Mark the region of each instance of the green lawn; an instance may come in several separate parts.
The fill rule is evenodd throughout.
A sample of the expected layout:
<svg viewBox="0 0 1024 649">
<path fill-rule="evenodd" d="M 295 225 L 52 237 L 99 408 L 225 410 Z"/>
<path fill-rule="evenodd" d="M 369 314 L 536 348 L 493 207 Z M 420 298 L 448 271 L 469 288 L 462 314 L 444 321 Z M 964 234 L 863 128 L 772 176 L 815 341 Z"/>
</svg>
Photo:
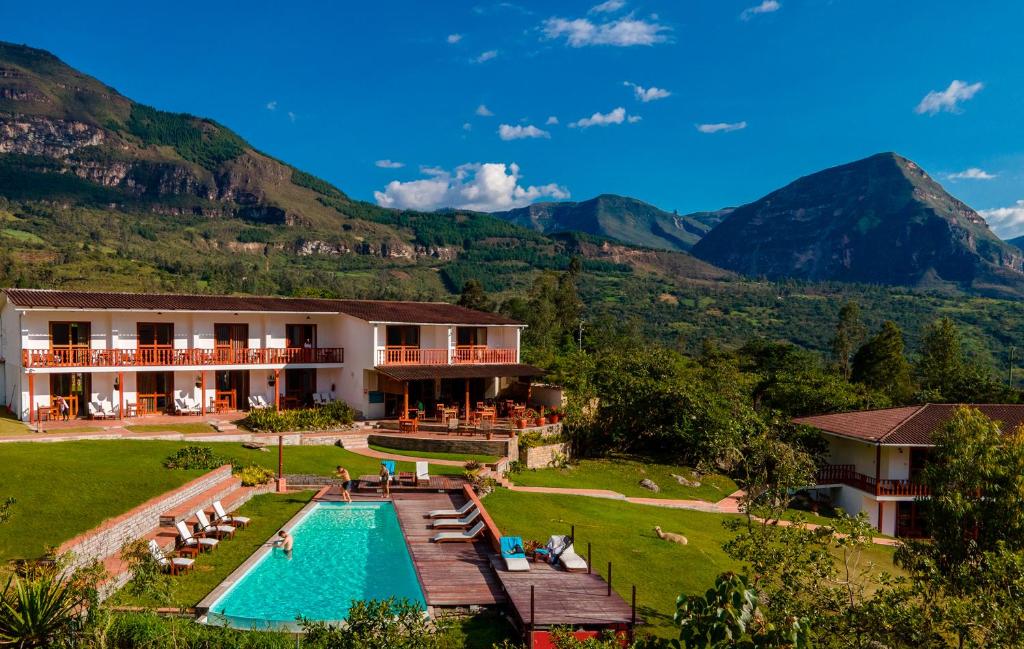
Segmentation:
<svg viewBox="0 0 1024 649">
<path fill-rule="evenodd" d="M 197 559 L 195 569 L 191 572 L 174 578 L 171 603 L 162 603 L 147 597 L 132 596 L 124 589 L 111 599 L 113 605 L 193 607 L 273 535 L 278 529 L 308 503 L 314 492 L 309 491 L 283 495 L 271 494 L 256 496 L 237 511 L 239 515 L 251 517 L 252 521 L 247 528 L 238 530 L 233 539 L 221 541 L 213 552 L 202 553 Z"/>
<path fill-rule="evenodd" d="M 150 433 L 175 432 L 185 434 L 212 433 L 216 430 L 207 423 L 194 422 L 192 423 L 158 424 L 148 425 L 129 425 L 124 427 L 129 431 L 139 433 Z"/>
<path fill-rule="evenodd" d="M 111 517 L 116 516 L 149 499 L 201 475 L 202 471 L 167 470 L 161 465 L 165 457 L 189 443 L 177 441 L 110 440 L 49 443 L 0 443 L 0 499 L 12 496 L 17 499 L 11 520 L 0 528 L 0 560 L 40 556 L 48 546 L 55 546 Z M 379 471 L 379 460 L 355 454 L 335 446 L 289 446 L 284 449 L 285 473 L 331 475 L 339 464 L 347 467 L 352 475 L 375 474 Z M 211 447 L 218 453 L 244 464 L 255 463 L 277 471 L 277 449 L 262 451 L 243 448 L 239 443 L 203 443 L 197 445 Z M 433 474 L 461 474 L 463 468 L 429 465 Z M 412 471 L 415 464 L 398 461 L 397 469 Z"/>
<path fill-rule="evenodd" d="M 485 498 L 484 505 L 503 532 L 545 542 L 551 534 L 568 534 L 575 523 L 577 552 L 586 559 L 587 542 L 592 543 L 592 557 L 594 569 L 606 575 L 608 560 L 613 562 L 613 588 L 629 602 L 631 585 L 637 585 L 638 613 L 650 623 L 652 633 L 664 636 L 674 635 L 671 623 L 675 599 L 680 593 L 695 594 L 711 587 L 718 573 L 738 567 L 720 548 L 731 535 L 722 525 L 725 516 L 710 513 L 645 506 L 616 501 L 583 497 L 520 493 L 500 489 Z M 690 543 L 683 546 L 660 540 L 652 530 L 657 524 L 664 530 L 684 534 Z"/>
<path fill-rule="evenodd" d="M 0 435 L 23 435 L 31 432 L 26 425 L 21 422 L 5 409 L 0 409 Z"/>
<path fill-rule="evenodd" d="M 516 485 L 598 489 L 612 490 L 633 497 L 645 497 L 679 499 L 691 499 L 715 502 L 734 492 L 737 488 L 734 482 L 726 476 L 710 474 L 695 478 L 691 468 L 646 462 L 630 458 L 607 458 L 603 459 L 585 459 L 574 462 L 569 468 L 561 469 L 552 468 L 522 471 L 510 477 Z M 699 479 L 701 487 L 683 487 L 672 477 L 673 473 L 691 480 Z M 638 484 L 644 478 L 652 479 L 660 488 L 660 493 L 653 493 Z"/>
<path fill-rule="evenodd" d="M 375 451 L 411 457 L 417 457 L 427 459 L 432 459 L 451 460 L 465 462 L 473 460 L 486 464 L 493 463 L 499 460 L 497 456 L 478 454 L 466 454 L 424 451 L 419 451 L 391 448 L 373 444 L 368 447 Z"/>
</svg>

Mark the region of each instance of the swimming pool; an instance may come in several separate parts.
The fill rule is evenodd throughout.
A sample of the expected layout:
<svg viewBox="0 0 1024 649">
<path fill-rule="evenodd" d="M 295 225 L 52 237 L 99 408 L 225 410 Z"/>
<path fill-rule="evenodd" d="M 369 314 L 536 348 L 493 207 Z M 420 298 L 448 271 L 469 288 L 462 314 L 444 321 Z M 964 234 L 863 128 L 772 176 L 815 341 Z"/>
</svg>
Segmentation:
<svg viewBox="0 0 1024 649">
<path fill-rule="evenodd" d="M 312 620 L 339 621 L 346 618 L 352 600 L 384 599 L 390 597 L 403 598 L 427 608 L 393 505 L 388 502 L 376 503 L 316 503 L 290 528 L 295 541 L 291 559 L 278 548 L 259 550 L 264 554 L 209 606 L 208 623 L 227 624 L 239 628 L 293 628 L 298 615 Z"/>
</svg>

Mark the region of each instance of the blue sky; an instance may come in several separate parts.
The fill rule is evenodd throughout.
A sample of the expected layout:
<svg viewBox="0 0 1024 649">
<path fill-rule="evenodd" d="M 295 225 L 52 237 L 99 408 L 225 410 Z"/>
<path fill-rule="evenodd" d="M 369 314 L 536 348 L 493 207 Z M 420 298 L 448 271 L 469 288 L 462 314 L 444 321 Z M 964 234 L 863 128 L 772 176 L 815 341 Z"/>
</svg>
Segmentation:
<svg viewBox="0 0 1024 649">
<path fill-rule="evenodd" d="M 882 151 L 894 150 L 918 162 L 957 196 L 986 213 L 997 232 L 1007 236 L 1024 233 L 1024 132 L 1020 120 L 1024 103 L 1024 52 L 1019 45 L 1024 3 L 932 0 L 730 0 L 567 2 L 292 2 L 202 3 L 7 3 L 0 38 L 45 48 L 132 98 L 161 108 L 212 117 L 234 129 L 260 149 L 329 180 L 354 197 L 390 205 L 428 208 L 447 205 L 499 209 L 552 198 L 585 199 L 604 192 L 630 195 L 679 212 L 719 208 L 755 199 L 801 175 Z"/>
</svg>

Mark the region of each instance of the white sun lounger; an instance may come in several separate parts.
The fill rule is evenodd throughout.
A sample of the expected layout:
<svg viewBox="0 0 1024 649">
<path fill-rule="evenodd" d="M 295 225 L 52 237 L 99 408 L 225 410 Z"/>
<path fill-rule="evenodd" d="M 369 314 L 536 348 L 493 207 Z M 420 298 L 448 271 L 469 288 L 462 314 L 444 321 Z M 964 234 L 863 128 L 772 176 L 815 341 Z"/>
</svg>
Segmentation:
<svg viewBox="0 0 1024 649">
<path fill-rule="evenodd" d="M 474 501 L 470 500 L 457 509 L 444 509 L 432 510 L 425 515 L 426 518 L 459 518 L 467 514 L 472 509 L 475 507 Z"/>
<path fill-rule="evenodd" d="M 556 557 L 563 567 L 569 571 L 587 571 L 587 563 L 575 552 L 573 543 L 570 537 L 562 535 L 554 535 L 549 538 L 547 547 L 553 557 Z"/>
<path fill-rule="evenodd" d="M 432 538 L 432 542 L 471 542 L 482 533 L 484 526 L 484 522 L 480 522 L 467 531 L 461 531 L 443 532 L 436 535 Z"/>
<path fill-rule="evenodd" d="M 478 509 L 474 509 L 463 517 L 458 519 L 444 518 L 436 520 L 431 524 L 431 527 L 436 528 L 448 528 L 467 527 L 475 521 L 480 516 L 480 512 Z"/>
<path fill-rule="evenodd" d="M 226 512 L 220 500 L 218 500 L 213 502 L 212 506 L 216 515 L 215 520 L 216 523 L 224 523 L 232 525 L 238 525 L 244 527 L 248 526 L 251 519 L 249 517 L 230 515 Z"/>
<path fill-rule="evenodd" d="M 415 463 L 416 475 L 416 480 L 418 483 L 430 481 L 429 468 L 428 462 L 424 461 L 418 461 Z"/>
<path fill-rule="evenodd" d="M 176 557 L 168 558 L 160 548 L 156 541 L 151 539 L 148 546 L 150 552 L 155 560 L 163 567 L 167 569 L 173 575 L 179 572 L 193 568 L 194 564 L 194 560 L 190 558 Z"/>
<path fill-rule="evenodd" d="M 217 538 L 195 537 L 184 521 L 177 521 L 175 524 L 183 548 L 195 548 L 199 550 L 213 550 L 219 542 Z"/>
<path fill-rule="evenodd" d="M 195 515 L 201 527 L 204 534 L 214 534 L 221 538 L 224 536 L 233 536 L 235 532 L 235 528 L 230 525 L 217 525 L 211 524 L 203 509 L 195 511 Z"/>
</svg>

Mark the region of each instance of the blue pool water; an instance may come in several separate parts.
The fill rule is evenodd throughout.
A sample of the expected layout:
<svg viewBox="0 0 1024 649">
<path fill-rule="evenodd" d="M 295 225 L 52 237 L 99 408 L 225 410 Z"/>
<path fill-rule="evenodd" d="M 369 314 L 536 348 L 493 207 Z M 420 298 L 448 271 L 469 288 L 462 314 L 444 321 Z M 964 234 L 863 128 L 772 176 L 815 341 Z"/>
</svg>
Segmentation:
<svg viewBox="0 0 1024 649">
<path fill-rule="evenodd" d="M 339 621 L 346 618 L 352 600 L 384 599 L 389 597 L 404 598 L 427 607 L 392 503 L 317 503 L 293 529 L 294 547 L 291 559 L 275 547 L 210 607 L 210 621 L 245 628 L 283 628 L 292 625 L 299 615 L 312 620 Z"/>
</svg>

